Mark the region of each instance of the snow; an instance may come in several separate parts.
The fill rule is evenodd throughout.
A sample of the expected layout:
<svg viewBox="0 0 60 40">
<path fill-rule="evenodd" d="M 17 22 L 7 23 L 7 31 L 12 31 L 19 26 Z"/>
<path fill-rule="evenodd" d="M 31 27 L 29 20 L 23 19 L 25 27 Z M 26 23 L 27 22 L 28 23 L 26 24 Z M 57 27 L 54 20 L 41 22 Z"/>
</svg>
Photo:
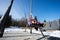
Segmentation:
<svg viewBox="0 0 60 40">
<path fill-rule="evenodd" d="M 47 35 L 60 38 L 60 31 L 58 30 L 51 32 L 43 32 L 44 35 Z M 24 32 L 25 30 L 26 29 L 18 28 L 7 28 L 6 27 L 5 32 L 6 32 L 10 31 L 8 32 L 13 31 L 13 32 L 16 31 L 21 32 L 19 31 Z M 33 33 L 41 34 L 41 32 L 39 31 L 35 31 L 37 30 L 33 29 L 32 32 Z M 25 31 L 30 33 L 30 29 L 28 29 Z"/>
<path fill-rule="evenodd" d="M 18 28 L 7 28 L 6 27 L 5 32 L 12 31 L 24 31 L 24 29 Z"/>
<path fill-rule="evenodd" d="M 60 31 L 58 30 L 55 31 L 51 33 L 50 32 L 50 36 L 56 37 L 60 38 Z"/>
<path fill-rule="evenodd" d="M 25 29 L 20 28 L 7 28 L 6 27 L 5 32 L 12 31 L 23 31 L 21 32 L 25 31 L 25 30 Z M 41 32 L 40 31 L 36 31 L 35 29 L 31 31 L 33 32 L 31 33 L 36 33 L 41 34 Z M 26 30 L 26 32 L 29 32 L 30 34 L 30 29 L 26 29 Z"/>
</svg>

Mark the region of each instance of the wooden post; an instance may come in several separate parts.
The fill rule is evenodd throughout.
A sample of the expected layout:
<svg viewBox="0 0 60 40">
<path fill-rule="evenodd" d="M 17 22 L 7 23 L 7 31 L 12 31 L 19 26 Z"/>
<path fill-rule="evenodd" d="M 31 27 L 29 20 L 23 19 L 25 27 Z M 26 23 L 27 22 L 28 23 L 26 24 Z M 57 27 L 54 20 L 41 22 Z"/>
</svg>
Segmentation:
<svg viewBox="0 0 60 40">
<path fill-rule="evenodd" d="M 30 32 L 32 35 L 32 27 L 30 27 Z"/>
<path fill-rule="evenodd" d="M 25 31 L 26 33 L 27 26 L 26 24 Z"/>
<path fill-rule="evenodd" d="M 59 31 L 60 29 L 60 18 L 59 20 Z"/>
<path fill-rule="evenodd" d="M 11 0 L 11 3 L 8 8 L 5 14 L 1 17 L 0 24 L 0 37 L 2 37 L 4 32 L 5 26 L 5 22 L 7 19 L 8 16 L 9 18 L 9 14 L 11 10 L 12 5 L 14 0 Z"/>
</svg>

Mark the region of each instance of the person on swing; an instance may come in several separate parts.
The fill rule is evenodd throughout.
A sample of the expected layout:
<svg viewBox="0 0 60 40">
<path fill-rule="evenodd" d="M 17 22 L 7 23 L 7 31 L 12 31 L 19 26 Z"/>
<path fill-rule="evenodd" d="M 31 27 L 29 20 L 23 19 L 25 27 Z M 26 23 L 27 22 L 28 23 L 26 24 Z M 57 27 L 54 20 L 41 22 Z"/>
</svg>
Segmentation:
<svg viewBox="0 0 60 40">
<path fill-rule="evenodd" d="M 46 25 L 46 21 L 44 19 L 44 23 L 42 23 L 38 22 L 36 15 L 33 20 L 32 18 L 32 25 L 38 32 L 38 28 L 41 27 L 45 27 Z"/>
</svg>

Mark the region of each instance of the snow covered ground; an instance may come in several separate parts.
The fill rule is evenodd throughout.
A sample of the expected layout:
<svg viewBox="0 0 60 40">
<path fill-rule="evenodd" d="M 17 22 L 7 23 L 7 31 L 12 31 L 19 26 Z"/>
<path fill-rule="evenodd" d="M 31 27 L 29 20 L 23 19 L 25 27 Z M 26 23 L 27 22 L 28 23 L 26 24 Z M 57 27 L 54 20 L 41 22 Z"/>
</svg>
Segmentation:
<svg viewBox="0 0 60 40">
<path fill-rule="evenodd" d="M 47 35 L 60 38 L 60 31 L 58 30 L 54 31 L 48 31 L 42 33 L 45 35 Z M 16 31 L 21 32 L 19 31 L 24 32 L 25 30 L 26 29 L 18 28 L 7 28 L 6 27 L 5 32 L 13 31 L 12 32 Z M 33 29 L 32 32 L 33 33 L 41 34 L 41 32 L 39 31 L 35 31 L 37 30 Z M 30 33 L 30 29 L 27 29 L 26 32 Z"/>
<path fill-rule="evenodd" d="M 30 34 L 30 30 L 28 28 L 26 32 L 23 32 L 26 30 L 22 28 L 16 28 L 12 27 L 14 28 L 6 28 L 5 30 L 2 38 L 0 38 L 0 40 L 36 40 L 44 36 L 41 35 L 37 33 L 39 33 L 39 32 L 35 30 L 34 29 L 32 34 Z M 45 39 L 44 37 L 43 39 Z M 35 34 L 36 33 L 38 34 Z"/>
</svg>

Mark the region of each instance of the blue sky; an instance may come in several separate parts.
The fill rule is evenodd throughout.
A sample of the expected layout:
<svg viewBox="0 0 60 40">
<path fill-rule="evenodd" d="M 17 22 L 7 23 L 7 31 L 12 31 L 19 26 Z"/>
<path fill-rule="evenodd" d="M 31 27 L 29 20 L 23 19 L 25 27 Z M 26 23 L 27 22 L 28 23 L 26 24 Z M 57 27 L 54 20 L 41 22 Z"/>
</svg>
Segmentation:
<svg viewBox="0 0 60 40">
<path fill-rule="evenodd" d="M 37 16 L 38 20 L 41 22 L 45 21 L 44 20 L 44 19 L 48 21 L 56 20 L 60 18 L 60 0 L 32 0 L 32 12 L 33 16 Z M 28 18 L 30 14 L 30 0 L 14 0 L 14 2 L 11 10 L 10 15 L 12 15 L 12 18 L 19 20 L 20 19 L 25 16 L 24 15 L 25 12 Z M 0 0 L 0 15 L 3 15 L 7 9 L 7 8 L 9 5 L 11 0 Z"/>
</svg>

